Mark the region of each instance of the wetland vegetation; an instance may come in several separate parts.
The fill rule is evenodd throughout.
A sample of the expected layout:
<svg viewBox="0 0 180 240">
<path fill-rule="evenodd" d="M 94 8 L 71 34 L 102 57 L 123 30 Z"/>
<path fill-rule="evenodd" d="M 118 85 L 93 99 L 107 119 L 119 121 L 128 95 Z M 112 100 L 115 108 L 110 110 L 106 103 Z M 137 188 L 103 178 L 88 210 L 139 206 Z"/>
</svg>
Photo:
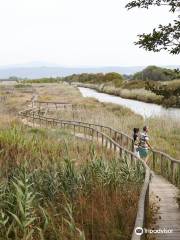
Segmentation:
<svg viewBox="0 0 180 240">
<path fill-rule="evenodd" d="M 74 138 L 70 132 L 62 130 L 52 131 L 45 128 L 40 129 L 24 127 L 17 117 L 18 110 L 26 109 L 32 96 L 32 92 L 24 91 L 24 86 L 16 88 L 9 96 L 6 102 L 1 103 L 0 140 L 1 177 L 0 192 L 1 207 L 0 218 L 1 229 L 0 234 L 0 239 L 68 239 L 105 239 L 130 239 L 133 230 L 139 196 L 144 177 L 144 171 L 141 166 L 131 167 L 126 158 L 114 158 L 110 151 L 104 154 L 100 146 Z M 149 124 L 152 145 L 166 152 L 175 157 L 179 156 L 180 127 L 179 122 L 171 122 L 167 119 L 151 118 L 145 120 L 140 116 L 125 108 L 115 105 L 102 103 L 90 98 L 84 99 L 77 88 L 63 83 L 32 83 L 31 86 L 35 91 L 40 101 L 61 101 L 75 104 L 79 107 L 72 110 L 55 111 L 49 110 L 47 115 L 62 119 L 72 119 L 101 124 L 113 127 L 126 132 L 130 135 L 134 126 L 141 127 L 145 124 Z M 6 88 L 0 89 L 3 93 Z"/>
</svg>

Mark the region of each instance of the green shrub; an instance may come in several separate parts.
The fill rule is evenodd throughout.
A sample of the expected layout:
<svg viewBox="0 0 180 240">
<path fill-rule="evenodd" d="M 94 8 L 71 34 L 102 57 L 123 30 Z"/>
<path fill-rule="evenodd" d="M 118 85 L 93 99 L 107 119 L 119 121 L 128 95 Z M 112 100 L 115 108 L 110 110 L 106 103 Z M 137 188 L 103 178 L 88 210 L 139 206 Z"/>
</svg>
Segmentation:
<svg viewBox="0 0 180 240">
<path fill-rule="evenodd" d="M 143 70 L 143 71 L 135 73 L 133 76 L 133 79 L 136 80 L 145 80 L 162 81 L 167 81 L 175 79 L 180 78 L 180 73 L 178 71 L 165 68 L 163 68 L 155 66 L 148 66 L 148 67 Z"/>
</svg>

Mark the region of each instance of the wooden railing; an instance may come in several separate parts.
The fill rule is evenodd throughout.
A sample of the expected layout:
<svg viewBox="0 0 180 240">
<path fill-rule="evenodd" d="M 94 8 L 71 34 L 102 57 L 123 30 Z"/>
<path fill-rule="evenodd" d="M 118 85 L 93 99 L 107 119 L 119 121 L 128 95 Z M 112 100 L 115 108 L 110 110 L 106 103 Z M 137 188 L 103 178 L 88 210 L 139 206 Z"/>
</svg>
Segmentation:
<svg viewBox="0 0 180 240">
<path fill-rule="evenodd" d="M 91 123 L 74 120 L 61 120 L 71 123 L 77 123 L 81 124 L 98 129 L 100 131 L 105 133 L 122 146 L 126 147 L 128 150 L 133 151 L 134 151 L 134 145 L 133 138 L 132 138 L 123 132 L 116 129 L 114 129 L 108 126 Z M 62 108 L 66 109 L 69 107 L 67 106 L 72 106 L 72 108 L 77 109 L 78 106 L 73 104 L 66 103 L 60 102 L 47 102 L 35 101 L 34 107 L 36 104 L 36 110 L 33 110 L 31 114 L 40 114 L 42 110 L 45 111 L 42 107 L 40 109 L 41 104 L 43 104 L 43 107 L 47 107 L 51 108 L 53 103 L 56 109 L 58 108 L 57 105 L 62 106 L 59 108 L 63 109 Z M 50 117 L 48 117 L 48 119 L 53 119 Z M 29 100 L 28 102 L 30 102 Z"/>
<path fill-rule="evenodd" d="M 75 120 L 66 120 L 66 121 L 71 123 L 72 122 L 79 124 L 82 124 L 87 126 L 92 127 L 100 131 L 101 132 L 103 132 L 113 139 L 116 142 L 120 145 L 133 152 L 134 150 L 134 143 L 133 139 L 123 132 L 119 131 L 107 126 L 91 123 L 84 122 Z"/>
<path fill-rule="evenodd" d="M 179 187 L 180 187 L 180 160 L 177 160 L 173 158 L 167 154 L 163 152 L 154 149 L 152 150 L 151 150 L 149 162 L 150 168 L 164 177 L 175 185 Z M 96 128 L 102 132 L 104 132 L 122 146 L 127 148 L 128 150 L 133 152 L 134 150 L 134 142 L 132 138 L 126 134 L 122 132 L 107 126 L 82 122 L 77 121 L 73 121 L 75 122 L 84 124 Z"/>
<path fill-rule="evenodd" d="M 149 161 L 151 169 L 165 177 L 167 179 L 175 185 L 179 187 L 180 187 L 180 159 L 178 160 L 175 159 L 163 152 L 153 149 L 151 152 Z M 134 151 L 134 147 L 133 140 L 131 137 L 124 133 L 120 131 L 107 126 L 96 124 L 79 121 L 70 120 L 72 121 L 65 120 L 70 123 L 72 122 L 76 123 L 80 123 L 87 126 L 90 126 L 99 130 L 100 131 L 105 133 L 113 139 L 122 146 L 127 148 L 128 150 L 133 152 Z M 47 104 L 49 102 L 43 102 Z M 50 103 L 53 104 L 53 102 Z"/>
<path fill-rule="evenodd" d="M 1 90 L 5 96 L 9 95 L 13 95 L 14 91 L 14 87 L 6 86 L 3 85 L 1 88 Z"/>
<path fill-rule="evenodd" d="M 7 98 L 7 95 L 3 96 L 0 96 L 0 102 L 6 102 Z"/>
<path fill-rule="evenodd" d="M 44 117 L 39 115 L 33 109 L 29 109 L 20 112 L 19 115 L 24 118 L 33 125 L 36 126 L 56 128 L 61 128 L 70 130 L 74 136 L 79 136 L 92 141 L 95 141 L 102 146 L 103 150 L 111 150 L 115 155 L 119 155 L 121 158 L 126 156 L 129 160 L 131 165 L 135 167 L 137 164 L 141 164 L 145 171 L 145 176 L 143 186 L 141 190 L 138 206 L 137 215 L 133 232 L 131 240 L 141 240 L 142 236 L 136 235 L 135 230 L 138 227 L 144 227 L 146 216 L 146 212 L 148 208 L 149 198 L 149 190 L 150 176 L 151 176 L 149 168 L 143 160 L 138 157 L 135 153 L 127 149 L 126 147 L 122 146 L 114 139 L 110 136 L 96 128 L 96 127 L 104 129 L 110 133 L 115 134 L 115 130 L 104 126 L 96 125 L 80 122 L 61 120 L 52 118 Z M 118 132 L 116 134 L 123 134 Z"/>
<path fill-rule="evenodd" d="M 87 126 L 92 127 L 100 131 L 101 132 L 103 132 L 113 139 L 116 142 L 122 146 L 126 147 L 127 150 L 132 151 L 133 151 L 134 148 L 133 139 L 131 138 L 126 134 L 120 131 L 114 129 L 110 127 L 102 125 L 90 123 L 79 121 L 74 120 L 70 120 L 56 119 L 64 123 L 65 122 L 70 124 L 75 123 L 75 124 L 79 124 Z M 27 114 L 35 116 L 39 116 L 40 112 L 38 107 L 32 110 L 31 108 L 24 111 L 20 112 L 21 115 L 27 116 Z M 48 117 L 45 118 L 49 120 L 54 120 L 54 118 Z"/>
<path fill-rule="evenodd" d="M 32 104 L 32 106 L 35 106 L 35 104 L 37 108 L 41 108 L 43 107 L 50 108 L 54 107 L 53 108 L 57 109 L 61 108 L 59 109 L 74 108 L 72 107 L 76 105 L 71 104 L 73 103 L 63 102 L 55 102 L 47 101 L 49 102 L 45 101 L 26 101 Z"/>
<path fill-rule="evenodd" d="M 149 163 L 150 168 L 164 177 L 172 183 L 177 186 L 180 187 L 180 160 L 177 160 L 165 153 L 160 151 L 154 150 L 152 150 L 152 152 Z"/>
<path fill-rule="evenodd" d="M 91 123 L 84 122 L 75 120 L 66 120 L 66 122 L 72 123 L 72 122 L 81 124 L 93 127 L 97 129 L 102 132 L 104 132 L 117 142 L 122 146 L 125 146 L 129 149 L 127 150 L 133 151 L 134 148 L 133 139 L 122 131 L 119 131 L 107 126 Z M 57 110 L 58 108 L 61 109 L 68 109 L 70 106 L 72 109 L 76 109 L 80 107 L 76 104 L 72 104 L 67 102 L 62 102 L 44 101 L 34 101 L 33 103 L 30 101 L 26 101 L 33 104 L 32 105 L 32 106 L 36 106 L 36 114 L 38 114 L 38 108 L 39 110 L 39 114 L 41 110 L 42 111 L 43 108 L 52 108 Z M 50 117 L 49 119 L 51 119 Z M 64 119 L 63 121 L 65 121 Z"/>
</svg>

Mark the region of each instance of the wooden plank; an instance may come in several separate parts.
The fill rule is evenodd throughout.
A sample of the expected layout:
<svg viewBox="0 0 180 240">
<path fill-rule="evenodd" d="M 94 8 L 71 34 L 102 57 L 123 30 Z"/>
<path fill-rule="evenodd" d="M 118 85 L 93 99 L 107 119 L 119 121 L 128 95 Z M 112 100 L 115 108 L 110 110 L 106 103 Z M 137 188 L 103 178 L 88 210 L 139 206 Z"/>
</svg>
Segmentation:
<svg viewBox="0 0 180 240">
<path fill-rule="evenodd" d="M 173 232 L 168 234 L 154 234 L 155 238 L 158 240 L 180 240 L 180 209 L 178 204 L 176 200 L 179 194 L 179 189 L 169 182 L 166 179 L 159 175 L 153 174 L 153 176 L 150 185 L 150 200 L 151 202 L 155 200 L 156 204 L 159 208 L 158 212 L 156 214 L 155 218 L 157 219 L 155 224 L 153 226 L 154 229 L 160 229 L 158 228 L 165 229 L 163 228 L 169 229 L 173 229 Z"/>
</svg>

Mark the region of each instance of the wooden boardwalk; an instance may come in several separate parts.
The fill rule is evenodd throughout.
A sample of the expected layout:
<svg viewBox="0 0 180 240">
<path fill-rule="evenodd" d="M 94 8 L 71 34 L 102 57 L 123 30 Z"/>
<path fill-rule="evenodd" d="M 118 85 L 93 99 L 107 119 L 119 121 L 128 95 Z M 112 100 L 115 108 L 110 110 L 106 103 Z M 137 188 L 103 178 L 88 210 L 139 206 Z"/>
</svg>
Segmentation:
<svg viewBox="0 0 180 240">
<path fill-rule="evenodd" d="M 169 182 L 166 179 L 159 175 L 153 174 L 150 185 L 150 201 L 154 201 L 155 198 L 155 202 L 157 206 L 158 205 L 159 209 L 155 217 L 156 217 L 156 225 L 153 226 L 154 229 L 172 229 L 173 231 L 172 233 L 160 234 L 155 234 L 155 239 L 160 240 L 180 240 L 180 207 L 177 202 L 177 198 L 179 195 L 179 189 Z"/>
</svg>

